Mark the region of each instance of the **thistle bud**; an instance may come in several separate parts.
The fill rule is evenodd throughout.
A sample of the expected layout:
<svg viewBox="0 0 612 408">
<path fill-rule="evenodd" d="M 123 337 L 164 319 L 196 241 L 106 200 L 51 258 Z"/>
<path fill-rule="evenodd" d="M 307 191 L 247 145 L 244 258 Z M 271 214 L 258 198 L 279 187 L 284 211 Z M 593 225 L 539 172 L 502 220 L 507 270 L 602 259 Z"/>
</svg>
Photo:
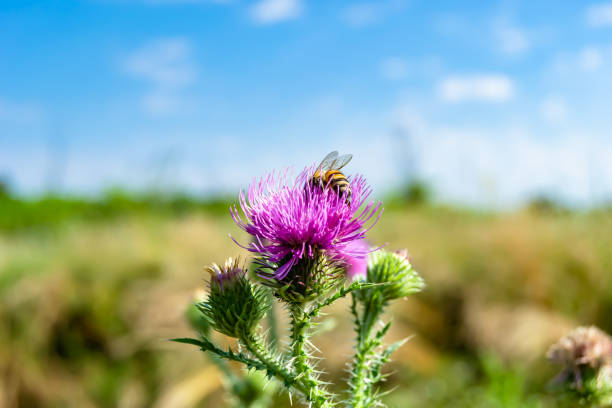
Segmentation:
<svg viewBox="0 0 612 408">
<path fill-rule="evenodd" d="M 549 361 L 561 366 L 562 370 L 553 383 L 580 400 L 599 404 L 612 402 L 612 338 L 598 328 L 592 327 L 578 327 L 550 347 L 547 354 Z"/>
<path fill-rule="evenodd" d="M 375 292 L 380 293 L 383 301 L 386 302 L 395 299 L 402 298 L 414 293 L 421 291 L 425 285 L 424 281 L 412 267 L 405 251 L 394 253 L 382 250 L 368 254 L 367 277 L 366 282 L 371 283 L 383 284 L 381 286 L 367 289 L 365 293 Z"/>
<path fill-rule="evenodd" d="M 305 303 L 317 299 L 343 283 L 346 264 L 340 260 L 330 259 L 321 252 L 317 252 L 311 257 L 304 257 L 293 264 L 286 275 L 281 278 L 276 275 L 276 271 L 282 266 L 282 262 L 278 264 L 273 263 L 265 258 L 260 258 L 255 261 L 257 274 L 260 278 L 261 284 L 271 288 L 276 297 L 289 303 Z"/>
<path fill-rule="evenodd" d="M 266 292 L 263 288 L 252 284 L 247 277 L 247 271 L 240 265 L 238 260 L 228 259 L 223 267 L 213 264 L 206 269 L 210 274 L 208 298 L 204 302 L 197 304 L 198 309 L 202 312 L 215 330 L 231 337 L 239 338 L 251 334 L 260 321 L 268 311 L 270 306 Z"/>
</svg>

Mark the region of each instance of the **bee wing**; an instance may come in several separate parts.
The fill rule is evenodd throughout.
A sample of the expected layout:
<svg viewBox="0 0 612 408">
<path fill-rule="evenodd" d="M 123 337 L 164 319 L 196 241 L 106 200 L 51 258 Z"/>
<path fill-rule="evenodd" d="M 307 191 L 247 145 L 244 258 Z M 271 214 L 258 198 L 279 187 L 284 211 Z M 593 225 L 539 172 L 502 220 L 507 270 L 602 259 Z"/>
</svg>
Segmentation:
<svg viewBox="0 0 612 408">
<path fill-rule="evenodd" d="M 337 157 L 338 157 L 338 151 L 333 151 L 326 155 L 317 168 L 319 170 L 323 170 L 323 169 L 327 170 L 330 169 L 335 162 Z"/>
<path fill-rule="evenodd" d="M 332 168 L 338 170 L 342 168 L 347 164 L 349 163 L 352 158 L 352 154 L 345 154 L 337 158 L 333 161 Z"/>
</svg>

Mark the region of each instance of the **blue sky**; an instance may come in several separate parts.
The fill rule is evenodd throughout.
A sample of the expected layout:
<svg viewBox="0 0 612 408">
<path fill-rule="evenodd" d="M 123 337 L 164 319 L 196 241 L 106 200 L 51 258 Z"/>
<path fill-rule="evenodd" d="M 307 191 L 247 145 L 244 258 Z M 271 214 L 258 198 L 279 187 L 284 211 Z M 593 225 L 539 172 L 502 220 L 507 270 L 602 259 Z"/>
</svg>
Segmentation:
<svg viewBox="0 0 612 408">
<path fill-rule="evenodd" d="M 553 194 L 578 205 L 612 198 L 612 106 L 612 3 L 529 1 L 473 2 L 398 0 L 359 1 L 257 0 L 172 0 L 4 1 L 0 5 L 0 173 L 24 194 L 52 189 L 90 194 L 117 184 L 140 189 L 155 185 L 200 193 L 231 191 L 244 185 L 254 176 L 273 168 L 311 164 L 336 149 L 356 155 L 347 172 L 363 172 L 380 193 L 391 190 L 412 174 L 430 181 L 442 199 L 480 205 L 511 205 L 537 193 Z"/>
</svg>

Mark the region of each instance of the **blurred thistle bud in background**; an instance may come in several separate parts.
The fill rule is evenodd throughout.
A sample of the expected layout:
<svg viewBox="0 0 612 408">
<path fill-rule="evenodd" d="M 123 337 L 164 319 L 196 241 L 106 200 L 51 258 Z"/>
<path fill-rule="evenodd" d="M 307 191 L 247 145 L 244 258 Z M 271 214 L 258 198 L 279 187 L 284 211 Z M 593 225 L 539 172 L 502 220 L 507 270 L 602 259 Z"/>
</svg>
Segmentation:
<svg viewBox="0 0 612 408">
<path fill-rule="evenodd" d="M 345 196 L 330 188 L 323 188 L 310 181 L 315 168 L 306 168 L 292 181 L 288 180 L 288 172 L 271 174 L 251 184 L 246 192 L 241 192 L 239 199 L 242 216 L 235 205 L 231 210 L 233 218 L 237 225 L 253 237 L 246 249 L 256 254 L 256 273 L 261 277 L 264 284 L 273 288 L 276 296 L 291 303 L 304 303 L 324 295 L 334 288 L 344 283 L 348 258 L 365 258 L 369 250 L 362 245 L 355 248 L 353 243 L 364 239 L 367 231 L 376 223 L 380 214 L 381 202 L 366 203 L 371 191 L 364 178 L 359 176 L 350 179 L 351 200 L 347 201 Z"/>
<path fill-rule="evenodd" d="M 201 311 L 198 305 L 204 302 L 206 298 L 206 294 L 204 289 L 198 288 L 198 290 L 194 292 L 193 298 L 185 312 L 185 316 L 191 328 L 201 336 L 208 336 L 211 328 L 210 323 L 206 316 Z"/>
<path fill-rule="evenodd" d="M 578 327 L 550 347 L 547 353 L 548 360 L 562 367 L 562 370 L 552 383 L 553 388 L 560 390 L 563 398 L 594 406 L 604 406 L 612 403 L 612 337 L 596 327 Z"/>
<path fill-rule="evenodd" d="M 209 288 L 209 293 L 206 301 L 197 304 L 198 308 L 204 315 L 215 330 L 228 336 L 238 338 L 251 334 L 270 308 L 269 298 L 264 288 L 252 284 L 248 279 L 246 270 L 237 259 L 228 258 L 223 267 L 213 264 L 206 269 L 210 273 Z"/>
</svg>

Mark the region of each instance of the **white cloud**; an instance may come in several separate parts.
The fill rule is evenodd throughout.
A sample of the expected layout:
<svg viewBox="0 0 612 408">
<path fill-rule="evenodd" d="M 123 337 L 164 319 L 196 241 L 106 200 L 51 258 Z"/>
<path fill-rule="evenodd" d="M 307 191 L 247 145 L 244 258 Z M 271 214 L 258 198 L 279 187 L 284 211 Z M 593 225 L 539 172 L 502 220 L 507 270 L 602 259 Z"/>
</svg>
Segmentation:
<svg viewBox="0 0 612 408">
<path fill-rule="evenodd" d="M 131 76 L 150 83 L 151 89 L 142 99 L 143 108 L 149 113 L 155 115 L 165 115 L 178 112 L 182 106 L 182 92 L 185 88 L 194 83 L 196 76 L 196 70 L 191 55 L 191 46 L 185 38 L 164 38 L 152 42 L 135 52 L 125 60 L 123 68 Z"/>
<path fill-rule="evenodd" d="M 516 25 L 508 15 L 501 15 L 475 19 L 462 14 L 442 14 L 433 17 L 432 26 L 438 33 L 452 38 L 452 42 L 471 47 L 486 47 L 504 56 L 517 57 L 529 51 L 536 42 L 546 37 L 546 31 L 541 29 L 535 30 Z"/>
<path fill-rule="evenodd" d="M 596 47 L 591 46 L 585 48 L 581 50 L 578 56 L 578 63 L 581 69 L 587 72 L 591 72 L 596 70 L 600 68 L 603 64 L 603 53 Z"/>
<path fill-rule="evenodd" d="M 495 37 L 500 48 L 500 51 L 509 56 L 516 56 L 525 53 L 530 48 L 530 42 L 526 32 L 518 27 L 500 25 L 495 30 Z"/>
<path fill-rule="evenodd" d="M 559 124 L 563 123 L 566 119 L 568 114 L 568 108 L 566 103 L 564 99 L 558 96 L 549 96 L 541 102 L 540 109 L 541 114 L 545 121 L 552 124 Z"/>
<path fill-rule="evenodd" d="M 129 73 L 135 76 L 151 82 L 159 86 L 168 87 L 180 87 L 192 83 L 195 77 L 195 70 L 190 59 L 190 46 L 187 40 L 180 38 L 165 38 L 153 42 L 138 50 L 125 61 L 125 70 Z"/>
<path fill-rule="evenodd" d="M 271 24 L 283 21 L 297 18 L 302 14 L 303 10 L 302 0 L 261 0 L 253 6 L 250 11 L 251 16 L 254 21 L 259 24 Z"/>
<path fill-rule="evenodd" d="M 601 3 L 599 4 L 594 4 L 588 7 L 586 11 L 586 20 L 589 25 L 595 27 L 599 27 L 608 25 L 612 25 L 612 3 Z"/>
<path fill-rule="evenodd" d="M 596 78 L 596 74 L 603 74 L 605 78 L 606 71 L 602 68 L 609 66 L 612 56 L 612 49 L 608 49 L 603 44 L 586 46 L 578 50 L 561 52 L 554 58 L 550 69 L 556 74 L 560 76 L 578 78 L 578 77 L 587 78 Z"/>
<path fill-rule="evenodd" d="M 391 57 L 382 61 L 380 68 L 380 72 L 382 77 L 389 80 L 399 80 L 404 79 L 408 76 L 409 72 L 409 65 L 407 61 L 403 58 L 397 57 Z"/>
<path fill-rule="evenodd" d="M 344 10 L 342 18 L 350 25 L 357 27 L 364 27 L 378 22 L 394 11 L 400 10 L 405 4 L 404 0 L 382 0 L 376 1 L 362 2 L 350 5 Z"/>
<path fill-rule="evenodd" d="M 451 76 L 444 79 L 438 84 L 438 93 L 440 98 L 445 101 L 454 103 L 472 101 L 499 102 L 507 101 L 513 97 L 514 93 L 514 82 L 507 76 L 499 74 L 484 74 L 482 75 L 458 76 Z"/>
</svg>

